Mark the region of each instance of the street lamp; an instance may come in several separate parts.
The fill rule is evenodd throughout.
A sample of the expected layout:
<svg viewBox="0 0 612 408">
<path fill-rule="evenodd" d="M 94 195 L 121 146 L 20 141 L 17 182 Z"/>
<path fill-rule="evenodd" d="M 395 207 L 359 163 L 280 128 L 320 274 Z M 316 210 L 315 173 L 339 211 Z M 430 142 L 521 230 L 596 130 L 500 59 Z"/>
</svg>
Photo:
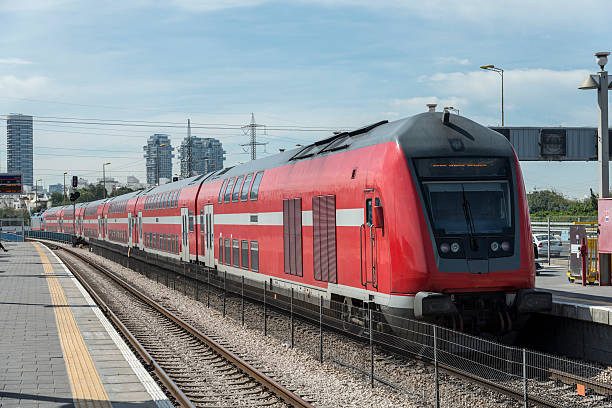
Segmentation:
<svg viewBox="0 0 612 408">
<path fill-rule="evenodd" d="M 597 63 L 601 69 L 596 75 L 589 75 L 579 88 L 583 90 L 590 89 L 597 89 L 598 93 L 599 127 L 598 125 L 598 153 L 599 175 L 599 187 L 600 199 L 609 197 L 609 147 L 608 118 L 608 89 L 612 88 L 611 84 L 608 77 L 608 72 L 604 70 L 610 52 L 599 52 L 595 54 Z M 610 285 L 610 254 L 599 253 L 600 285 Z"/>
<path fill-rule="evenodd" d="M 105 166 L 112 164 L 109 162 L 105 162 L 107 163 L 103 163 L 103 182 L 104 194 L 104 198 L 108 197 L 107 196 L 107 192 L 105 184 L 106 179 L 105 176 Z"/>
<path fill-rule="evenodd" d="M 35 182 L 35 193 L 34 202 L 36 203 L 38 201 L 37 197 L 38 183 L 40 181 L 42 181 L 42 179 L 37 179 Z"/>
<path fill-rule="evenodd" d="M 160 147 L 164 147 L 167 145 L 165 144 L 159 144 L 158 146 L 157 144 L 157 149 L 156 168 L 156 185 L 159 186 L 159 164 L 160 154 L 159 149 Z"/>
<path fill-rule="evenodd" d="M 459 114 L 459 110 L 455 108 L 452 106 L 448 106 L 444 107 L 444 110 L 447 111 L 454 111 L 458 116 Z"/>
<path fill-rule="evenodd" d="M 484 65 L 479 67 L 482 68 L 480 69 L 496 72 L 500 74 L 501 76 L 501 126 L 504 126 L 504 80 L 503 78 L 504 70 L 500 68 L 493 65 Z"/>
<path fill-rule="evenodd" d="M 64 202 L 66 199 L 66 185 L 65 178 L 68 173 L 66 172 L 63 173 L 64 179 L 64 183 L 63 190 Z"/>
</svg>

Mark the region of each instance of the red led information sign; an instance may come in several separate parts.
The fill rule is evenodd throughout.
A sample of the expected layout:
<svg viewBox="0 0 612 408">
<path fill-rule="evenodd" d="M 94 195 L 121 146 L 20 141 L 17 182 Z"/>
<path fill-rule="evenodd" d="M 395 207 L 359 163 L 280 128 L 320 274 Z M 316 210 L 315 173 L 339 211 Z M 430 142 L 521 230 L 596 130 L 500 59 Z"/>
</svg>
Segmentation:
<svg viewBox="0 0 612 408">
<path fill-rule="evenodd" d="M 18 174 L 0 174 L 0 194 L 22 194 L 22 175 Z"/>
</svg>

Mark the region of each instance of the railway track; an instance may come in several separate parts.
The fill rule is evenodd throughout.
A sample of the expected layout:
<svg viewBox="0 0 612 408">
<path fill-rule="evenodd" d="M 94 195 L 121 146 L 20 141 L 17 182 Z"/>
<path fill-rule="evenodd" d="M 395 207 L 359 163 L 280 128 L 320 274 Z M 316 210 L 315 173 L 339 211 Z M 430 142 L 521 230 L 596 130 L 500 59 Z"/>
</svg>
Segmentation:
<svg viewBox="0 0 612 408">
<path fill-rule="evenodd" d="M 603 384 L 588 377 L 579 376 L 556 369 L 549 368 L 539 379 L 530 378 L 528 386 L 529 390 L 527 401 L 530 406 L 553 407 L 583 406 L 588 407 L 612 407 L 612 384 Z M 453 378 L 467 381 L 478 386 L 512 398 L 518 401 L 523 401 L 522 380 L 518 378 L 511 380 L 494 380 L 479 376 L 477 371 L 467 366 L 465 370 L 439 363 L 439 370 Z M 307 343 L 317 343 L 318 329 L 315 321 L 296 319 L 297 324 L 295 330 L 302 336 L 313 338 L 305 341 Z M 268 331 L 272 330 L 275 324 L 286 327 L 287 317 L 284 310 L 280 310 L 268 304 Z M 332 336 L 331 342 L 337 344 L 348 339 L 353 340 L 357 346 L 363 349 L 363 345 L 357 345 L 360 339 L 355 336 L 334 331 L 333 334 L 327 333 L 326 336 Z M 227 296 L 227 313 L 233 315 L 239 315 L 242 306 L 239 298 Z M 402 386 L 401 380 L 396 381 L 394 377 L 386 377 L 381 373 L 374 379 L 378 382 L 401 390 Z M 350 364 L 341 364 L 361 372 L 365 378 L 370 373 Z M 417 359 L 429 363 L 433 362 L 426 355 L 412 355 Z M 576 387 L 585 386 L 586 396 L 578 396 Z M 224 343 L 225 339 L 216 339 L 231 350 L 231 344 Z M 378 355 L 382 359 L 394 360 L 391 356 Z M 400 367 L 402 363 L 398 360 L 393 366 Z M 398 350 L 394 350 L 392 354 L 397 354 Z M 223 288 L 215 288 L 219 292 Z"/>
<path fill-rule="evenodd" d="M 236 406 L 279 406 L 312 407 L 309 403 L 258 370 L 217 341 L 203 333 L 111 272 L 100 266 L 92 263 L 85 257 L 63 246 L 58 255 L 133 346 L 145 363 L 170 392 L 178 404 L 185 407 Z M 102 295 L 98 292 L 95 288 L 104 288 Z"/>
</svg>

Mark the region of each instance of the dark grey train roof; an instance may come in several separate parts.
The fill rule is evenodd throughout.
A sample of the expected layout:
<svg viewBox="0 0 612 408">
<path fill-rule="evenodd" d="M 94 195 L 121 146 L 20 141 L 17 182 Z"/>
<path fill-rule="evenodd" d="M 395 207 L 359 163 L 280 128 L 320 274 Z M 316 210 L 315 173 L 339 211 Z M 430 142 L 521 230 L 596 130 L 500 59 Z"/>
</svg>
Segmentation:
<svg viewBox="0 0 612 408">
<path fill-rule="evenodd" d="M 465 117 L 449 114 L 449 124 L 443 124 L 444 112 L 426 112 L 415 116 L 387 123 L 380 122 L 364 128 L 366 131 L 345 132 L 304 147 L 290 150 L 271 156 L 236 166 L 224 172 L 217 172 L 209 176 L 209 180 L 216 180 L 287 165 L 303 160 L 326 156 L 392 141 L 397 142 L 408 157 L 457 156 L 513 156 L 512 145 L 500 134 Z"/>
</svg>

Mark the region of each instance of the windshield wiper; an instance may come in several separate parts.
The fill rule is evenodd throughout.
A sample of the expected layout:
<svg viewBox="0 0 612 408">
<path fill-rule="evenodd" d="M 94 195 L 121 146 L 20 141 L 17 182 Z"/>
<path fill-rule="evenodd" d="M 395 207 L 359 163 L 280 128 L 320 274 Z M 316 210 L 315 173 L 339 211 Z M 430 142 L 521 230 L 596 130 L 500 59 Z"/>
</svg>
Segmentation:
<svg viewBox="0 0 612 408">
<path fill-rule="evenodd" d="M 468 229 L 469 240 L 470 242 L 470 246 L 473 251 L 478 251 L 478 246 L 477 241 L 475 235 L 475 228 L 471 211 L 469 203 L 466 196 L 463 184 L 461 184 L 462 188 L 463 203 L 463 207 L 464 215 Z"/>
</svg>

